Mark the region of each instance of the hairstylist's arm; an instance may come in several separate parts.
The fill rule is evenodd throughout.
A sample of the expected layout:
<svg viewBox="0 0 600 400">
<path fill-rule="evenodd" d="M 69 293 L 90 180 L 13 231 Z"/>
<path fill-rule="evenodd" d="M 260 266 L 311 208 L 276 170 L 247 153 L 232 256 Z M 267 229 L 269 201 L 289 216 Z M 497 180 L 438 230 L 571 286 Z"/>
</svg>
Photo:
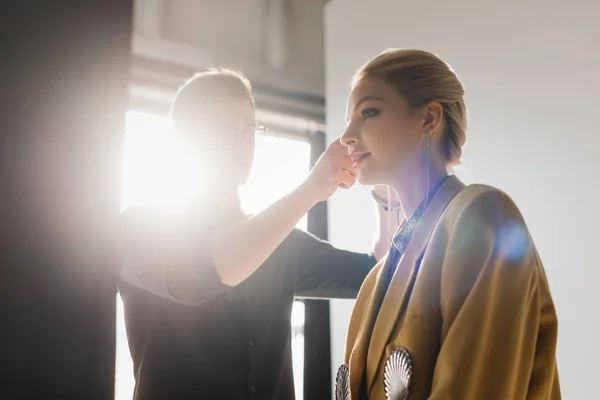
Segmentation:
<svg viewBox="0 0 600 400">
<path fill-rule="evenodd" d="M 271 254 L 283 241 L 302 217 L 317 203 L 326 200 L 340 187 L 349 188 L 355 183 L 355 177 L 354 168 L 348 156 L 346 148 L 337 139 L 323 154 L 312 170 L 308 178 L 295 190 L 270 206 L 259 214 L 216 235 L 210 243 L 210 252 L 212 259 L 222 283 L 231 286 L 239 284 L 251 275 Z"/>
<path fill-rule="evenodd" d="M 387 199 L 388 194 L 387 186 L 374 187 L 372 195 L 376 203 L 379 225 L 379 229 L 370 255 L 340 250 L 306 232 L 298 232 L 292 237 L 297 251 L 296 255 L 288 261 L 293 264 L 296 271 L 296 283 L 295 292 L 297 296 L 308 298 L 355 298 L 365 278 L 378 261 L 386 256 L 391 242 L 391 238 L 398 226 L 398 201 L 393 190 L 390 208 Z"/>
</svg>

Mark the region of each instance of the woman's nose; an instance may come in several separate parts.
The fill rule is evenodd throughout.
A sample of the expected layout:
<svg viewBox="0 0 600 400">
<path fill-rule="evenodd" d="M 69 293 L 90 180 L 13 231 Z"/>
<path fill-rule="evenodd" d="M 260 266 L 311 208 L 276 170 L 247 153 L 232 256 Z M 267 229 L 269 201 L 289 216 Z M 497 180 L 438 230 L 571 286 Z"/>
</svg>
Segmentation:
<svg viewBox="0 0 600 400">
<path fill-rule="evenodd" d="M 340 139 L 341 144 L 347 147 L 350 147 L 355 145 L 357 141 L 356 142 L 356 137 L 352 134 L 349 127 L 348 127 L 343 134 Z"/>
</svg>

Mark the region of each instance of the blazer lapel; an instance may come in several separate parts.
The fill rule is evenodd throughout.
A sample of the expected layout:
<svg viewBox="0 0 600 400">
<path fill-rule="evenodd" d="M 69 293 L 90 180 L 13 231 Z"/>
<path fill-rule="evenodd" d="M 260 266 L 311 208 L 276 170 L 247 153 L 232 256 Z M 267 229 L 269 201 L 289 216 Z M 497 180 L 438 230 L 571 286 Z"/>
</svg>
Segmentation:
<svg viewBox="0 0 600 400">
<path fill-rule="evenodd" d="M 354 343 L 347 360 L 349 366 L 351 377 L 351 398 L 357 398 L 366 364 L 367 352 L 371 337 L 372 332 L 381 298 L 385 295 L 381 277 L 382 273 L 389 270 L 390 266 L 390 259 L 388 254 L 385 259 L 384 264 L 377 274 L 377 278 L 372 287 L 371 294 L 367 300 L 363 312 L 367 314 L 362 318 Z"/>
<path fill-rule="evenodd" d="M 385 349 L 392 332 L 402 317 L 401 313 L 403 304 L 409 300 L 406 298 L 409 284 L 419 258 L 425 249 L 431 234 L 439 218 L 448 204 L 465 186 L 454 176 L 450 176 L 437 191 L 424 213 L 420 223 L 416 229 L 412 238 L 392 278 L 387 293 L 381 293 L 383 289 L 381 277 L 392 267 L 388 261 L 382 269 L 376 285 L 377 289 L 375 295 L 385 296 L 378 314 L 373 326 L 368 347 L 367 360 L 367 383 L 369 392 L 381 365 L 380 359 L 384 356 Z M 371 310 L 373 316 L 377 310 Z M 377 297 L 373 296 L 372 303 Z"/>
</svg>

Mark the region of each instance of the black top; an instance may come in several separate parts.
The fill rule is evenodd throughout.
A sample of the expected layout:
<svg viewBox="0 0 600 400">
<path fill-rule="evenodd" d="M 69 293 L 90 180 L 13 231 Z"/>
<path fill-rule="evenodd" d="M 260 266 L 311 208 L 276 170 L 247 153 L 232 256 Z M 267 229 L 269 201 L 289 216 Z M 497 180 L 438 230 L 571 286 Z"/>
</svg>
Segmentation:
<svg viewBox="0 0 600 400">
<path fill-rule="evenodd" d="M 187 225 L 186 244 L 194 253 L 194 268 L 202 289 L 191 306 L 159 296 L 141 288 L 131 279 L 119 285 L 124 305 L 126 327 L 136 380 L 134 400 L 161 399 L 285 399 L 294 399 L 290 319 L 294 297 L 339 298 L 354 298 L 368 272 L 376 263 L 372 256 L 339 250 L 309 234 L 295 229 L 255 273 L 236 287 L 229 287 L 221 283 L 209 257 L 200 231 L 191 236 Z M 138 233 L 125 242 L 124 266 L 135 272 L 127 263 L 160 246 L 166 246 L 165 241 L 168 236 L 172 247 L 174 235 L 166 235 L 163 224 L 144 224 L 144 229 L 133 229 Z"/>
</svg>

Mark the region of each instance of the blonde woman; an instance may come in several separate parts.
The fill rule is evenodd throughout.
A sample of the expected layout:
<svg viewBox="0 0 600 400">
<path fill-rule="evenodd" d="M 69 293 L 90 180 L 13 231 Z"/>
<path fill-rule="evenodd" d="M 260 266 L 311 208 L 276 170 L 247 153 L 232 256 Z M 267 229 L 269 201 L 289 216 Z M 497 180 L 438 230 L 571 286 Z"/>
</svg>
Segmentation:
<svg viewBox="0 0 600 400">
<path fill-rule="evenodd" d="M 463 98 L 463 87 L 450 67 L 435 55 L 421 50 L 389 50 L 370 60 L 356 74 L 347 105 L 347 129 L 340 141 L 348 147 L 361 183 L 369 185 L 384 184 L 392 188 L 399 200 L 392 208 L 397 208 L 402 223 L 393 239 L 387 258 L 371 272 L 361 288 L 350 322 L 344 363 L 337 372 L 336 397 L 358 399 L 456 399 L 464 400 L 561 399 L 555 358 L 557 320 L 544 269 L 522 216 L 510 197 L 496 188 L 480 184 L 467 186 L 446 171 L 459 162 L 466 135 L 466 108 Z"/>
</svg>

